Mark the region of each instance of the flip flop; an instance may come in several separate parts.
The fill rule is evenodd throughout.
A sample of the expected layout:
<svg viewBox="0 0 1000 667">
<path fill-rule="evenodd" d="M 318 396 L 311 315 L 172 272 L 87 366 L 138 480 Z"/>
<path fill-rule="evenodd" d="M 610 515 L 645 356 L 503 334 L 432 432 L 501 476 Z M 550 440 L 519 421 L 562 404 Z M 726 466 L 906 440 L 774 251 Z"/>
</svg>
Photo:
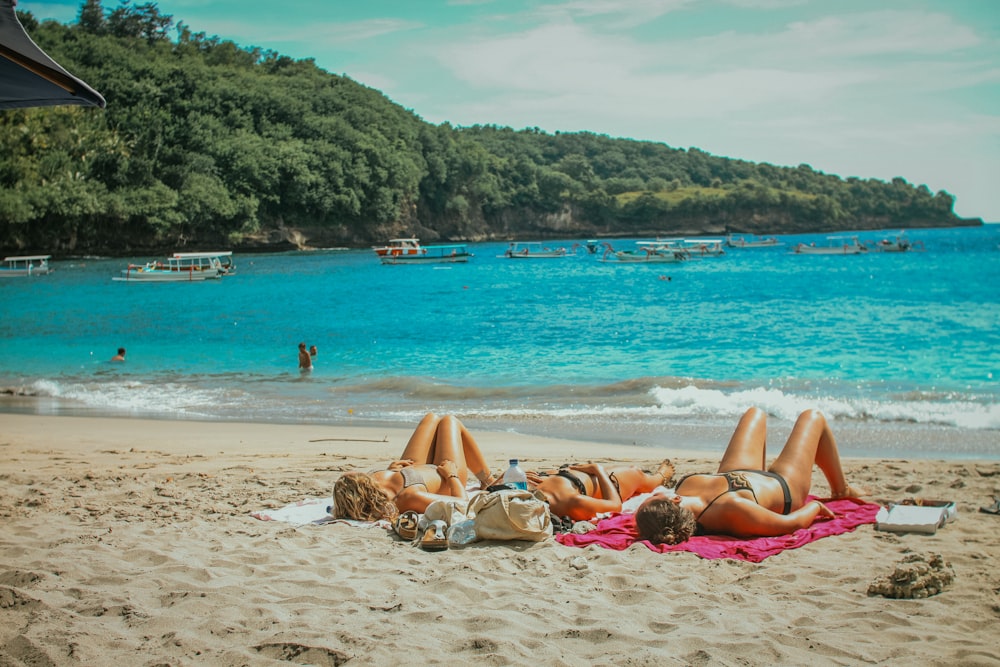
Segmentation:
<svg viewBox="0 0 1000 667">
<path fill-rule="evenodd" d="M 980 507 L 979 512 L 996 515 L 1000 515 L 1000 498 L 994 497 L 994 501 L 991 505 Z"/>
<path fill-rule="evenodd" d="M 448 549 L 448 541 L 446 536 L 447 524 L 441 520 L 436 520 L 427 524 L 420 539 L 420 547 L 427 551 L 442 551 Z"/>
<path fill-rule="evenodd" d="M 393 527 L 396 533 L 403 539 L 409 541 L 413 541 L 417 535 L 418 525 L 420 518 L 419 512 L 411 511 L 406 511 L 399 515 L 394 522 Z"/>
</svg>

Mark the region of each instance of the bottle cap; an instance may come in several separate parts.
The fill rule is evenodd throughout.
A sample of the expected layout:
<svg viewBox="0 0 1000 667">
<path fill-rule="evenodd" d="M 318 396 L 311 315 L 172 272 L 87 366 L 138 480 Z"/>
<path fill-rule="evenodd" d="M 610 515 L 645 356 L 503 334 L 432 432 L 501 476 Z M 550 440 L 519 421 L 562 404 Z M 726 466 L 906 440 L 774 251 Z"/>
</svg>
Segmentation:
<svg viewBox="0 0 1000 667">
<path fill-rule="evenodd" d="M 509 465 L 516 466 L 518 463 L 518 459 L 510 459 L 509 461 Z"/>
</svg>

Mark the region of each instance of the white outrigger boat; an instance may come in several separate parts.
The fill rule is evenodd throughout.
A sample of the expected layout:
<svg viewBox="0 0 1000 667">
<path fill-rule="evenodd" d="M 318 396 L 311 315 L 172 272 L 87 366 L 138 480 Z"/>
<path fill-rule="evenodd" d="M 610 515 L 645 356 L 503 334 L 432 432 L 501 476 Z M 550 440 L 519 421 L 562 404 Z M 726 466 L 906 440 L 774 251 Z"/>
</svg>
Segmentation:
<svg viewBox="0 0 1000 667">
<path fill-rule="evenodd" d="M 27 277 L 37 275 L 47 275 L 51 270 L 48 264 L 51 255 L 32 255 L 30 256 L 9 256 L 4 258 L 0 267 L 0 277 Z"/>
<path fill-rule="evenodd" d="M 784 244 L 775 237 L 760 238 L 751 235 L 749 239 L 745 236 L 738 236 L 731 234 L 726 238 L 726 246 L 732 248 L 748 249 L 777 247 Z"/>
<path fill-rule="evenodd" d="M 555 248 L 544 246 L 539 242 L 512 242 L 510 244 L 502 257 L 513 259 L 535 259 L 558 258 L 566 257 L 568 253 L 567 249 L 563 247 Z"/>
<path fill-rule="evenodd" d="M 223 275 L 229 275 L 234 274 L 236 269 L 232 255 L 232 251 L 207 251 L 203 252 L 175 252 L 172 257 L 179 260 L 180 265 L 182 269 L 189 265 L 204 269 L 211 268 L 215 264 L 210 260 L 217 259 Z"/>
<path fill-rule="evenodd" d="M 604 243 L 606 249 L 601 261 L 606 262 L 635 263 L 676 263 L 689 260 L 691 255 L 688 249 L 673 247 L 659 241 L 638 241 L 635 250 L 615 251 L 610 243 Z"/>
<path fill-rule="evenodd" d="M 669 238 L 667 239 L 658 239 L 655 243 L 660 243 L 669 248 L 688 251 L 691 256 L 720 256 L 725 254 L 722 239 L 703 239 L 695 238 L 691 239 L 681 238 Z"/>
<path fill-rule="evenodd" d="M 794 254 L 827 255 L 853 255 L 865 253 L 869 249 L 864 244 L 860 243 L 856 236 L 831 236 L 826 238 L 829 243 L 824 246 L 819 246 L 812 244 L 800 243 L 793 248 Z"/>
<path fill-rule="evenodd" d="M 386 246 L 373 247 L 382 264 L 417 264 L 440 263 L 467 263 L 472 256 L 468 251 L 466 244 L 451 244 L 422 246 L 417 238 L 409 238 L 391 239 Z"/>
<path fill-rule="evenodd" d="M 230 258 L 228 266 L 232 267 L 231 252 L 215 252 L 213 253 L 177 253 L 163 261 L 155 261 L 143 265 L 131 264 L 111 280 L 130 282 L 198 282 L 220 278 L 228 272 L 221 259 Z"/>
</svg>

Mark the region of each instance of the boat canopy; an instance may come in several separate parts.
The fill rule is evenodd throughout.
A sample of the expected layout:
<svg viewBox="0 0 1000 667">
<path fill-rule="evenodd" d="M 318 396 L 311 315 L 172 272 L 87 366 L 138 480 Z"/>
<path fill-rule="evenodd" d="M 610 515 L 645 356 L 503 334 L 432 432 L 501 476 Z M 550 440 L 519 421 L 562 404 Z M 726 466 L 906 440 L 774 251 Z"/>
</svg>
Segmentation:
<svg viewBox="0 0 1000 667">
<path fill-rule="evenodd" d="M 31 255 L 29 256 L 13 256 L 5 257 L 3 261 L 5 262 L 28 261 L 41 261 L 50 259 L 52 255 Z"/>
<path fill-rule="evenodd" d="M 6 109 L 62 105 L 77 105 L 104 108 L 106 103 L 102 95 L 81 80 L 70 74 L 36 45 L 27 34 L 17 17 L 13 0 L 0 0 L 0 109 Z"/>
</svg>

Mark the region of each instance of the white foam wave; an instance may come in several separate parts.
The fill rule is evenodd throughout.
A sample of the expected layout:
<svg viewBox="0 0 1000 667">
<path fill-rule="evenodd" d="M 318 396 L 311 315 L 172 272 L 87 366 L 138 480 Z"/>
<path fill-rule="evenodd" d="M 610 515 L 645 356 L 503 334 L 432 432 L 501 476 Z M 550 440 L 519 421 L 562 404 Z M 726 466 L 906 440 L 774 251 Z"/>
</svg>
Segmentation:
<svg viewBox="0 0 1000 667">
<path fill-rule="evenodd" d="M 221 390 L 209 390 L 196 388 L 184 384 L 167 382 L 161 383 L 150 383 L 132 380 L 125 380 L 115 383 L 96 382 L 86 383 L 61 383 L 50 380 L 35 380 L 30 385 L 30 393 L 42 397 L 51 397 L 73 402 L 86 407 L 117 412 L 170 415 L 203 416 L 210 413 L 204 409 L 208 406 L 217 406 L 226 402 L 226 398 Z"/>
<path fill-rule="evenodd" d="M 779 389 L 760 387 L 729 392 L 713 389 L 703 389 L 690 385 L 682 388 L 655 387 L 650 393 L 657 402 L 659 414 L 675 416 L 702 415 L 740 415 L 749 405 L 755 405 L 780 418 L 794 420 L 804 409 L 817 408 L 829 416 L 866 421 L 907 422 L 948 425 L 971 429 L 1000 429 L 1000 405 L 993 403 L 978 403 L 970 401 L 900 400 L 883 400 L 866 397 L 838 397 L 827 395 L 811 395 L 787 393 Z"/>
</svg>

